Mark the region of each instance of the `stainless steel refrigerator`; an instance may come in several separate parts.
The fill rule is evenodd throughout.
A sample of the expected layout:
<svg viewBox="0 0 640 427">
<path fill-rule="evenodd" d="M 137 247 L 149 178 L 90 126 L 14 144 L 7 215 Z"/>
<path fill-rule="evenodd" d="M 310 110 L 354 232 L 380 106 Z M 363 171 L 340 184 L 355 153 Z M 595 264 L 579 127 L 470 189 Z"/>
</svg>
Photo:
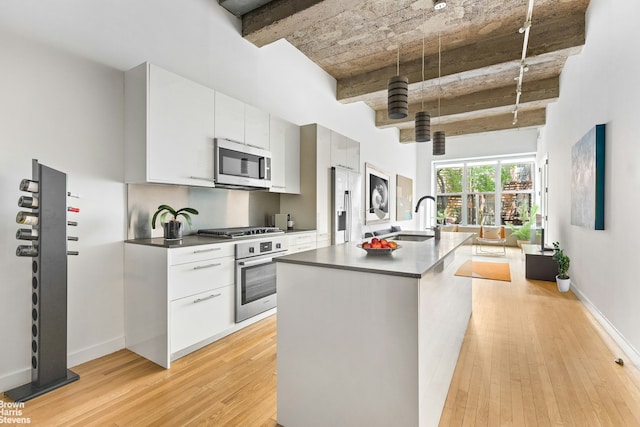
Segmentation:
<svg viewBox="0 0 640 427">
<path fill-rule="evenodd" d="M 360 174 L 346 169 L 335 167 L 331 167 L 332 197 L 332 244 L 338 244 L 348 242 L 359 242 L 362 236 L 363 219 L 364 215 L 362 208 L 362 178 Z"/>
</svg>

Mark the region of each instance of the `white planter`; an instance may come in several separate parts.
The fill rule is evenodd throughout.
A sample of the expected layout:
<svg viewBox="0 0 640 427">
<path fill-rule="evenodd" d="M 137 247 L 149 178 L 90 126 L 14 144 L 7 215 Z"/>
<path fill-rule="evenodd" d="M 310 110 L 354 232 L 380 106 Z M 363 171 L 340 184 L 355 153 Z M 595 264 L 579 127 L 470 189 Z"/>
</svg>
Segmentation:
<svg viewBox="0 0 640 427">
<path fill-rule="evenodd" d="M 565 279 L 561 279 L 557 276 L 556 275 L 556 279 L 558 290 L 561 292 L 567 292 L 570 288 L 570 278 Z"/>
</svg>

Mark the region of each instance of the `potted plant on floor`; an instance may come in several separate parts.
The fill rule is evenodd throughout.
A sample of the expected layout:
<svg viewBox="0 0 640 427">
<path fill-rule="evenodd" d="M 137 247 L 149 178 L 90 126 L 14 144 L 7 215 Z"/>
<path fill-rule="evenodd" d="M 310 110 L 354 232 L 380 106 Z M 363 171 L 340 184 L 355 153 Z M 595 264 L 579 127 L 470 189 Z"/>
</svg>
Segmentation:
<svg viewBox="0 0 640 427">
<path fill-rule="evenodd" d="M 567 292 L 570 287 L 570 278 L 568 275 L 568 271 L 570 264 L 570 258 L 564 254 L 562 249 L 560 247 L 559 242 L 553 242 L 554 250 L 553 258 L 556 262 L 558 266 L 558 274 L 556 278 L 557 285 L 560 292 Z"/>
<path fill-rule="evenodd" d="M 182 240 L 184 224 L 176 219 L 179 216 L 183 216 L 190 227 L 191 225 L 191 218 L 189 214 L 196 215 L 200 213 L 195 209 L 187 207 L 176 210 L 169 205 L 163 204 L 158 207 L 152 218 L 152 228 L 156 229 L 156 220 L 160 214 L 160 222 L 163 226 L 164 230 L 164 240 Z M 166 218 L 170 213 L 172 217 L 170 220 L 166 222 Z"/>
<path fill-rule="evenodd" d="M 536 204 L 534 203 L 531 208 L 530 213 L 526 204 L 521 205 L 518 209 L 520 214 L 519 218 L 522 222 L 521 226 L 517 228 L 512 224 L 509 224 L 509 228 L 511 229 L 511 235 L 516 237 L 518 247 L 522 247 L 522 244 L 527 243 L 531 241 L 531 226 L 535 220 L 535 216 L 538 208 Z"/>
</svg>

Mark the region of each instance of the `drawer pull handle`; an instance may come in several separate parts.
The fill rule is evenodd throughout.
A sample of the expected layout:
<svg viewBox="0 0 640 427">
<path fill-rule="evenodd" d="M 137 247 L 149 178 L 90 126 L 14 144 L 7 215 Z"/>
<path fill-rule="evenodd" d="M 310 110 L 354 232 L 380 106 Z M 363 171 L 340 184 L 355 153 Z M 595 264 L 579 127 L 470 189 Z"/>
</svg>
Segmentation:
<svg viewBox="0 0 640 427">
<path fill-rule="evenodd" d="M 218 294 L 213 294 L 203 298 L 199 298 L 193 301 L 194 304 L 208 300 L 218 297 L 222 295 L 221 293 L 216 293 Z"/>
<path fill-rule="evenodd" d="M 215 182 L 216 181 L 212 178 L 206 177 L 190 176 L 189 178 L 191 179 L 198 180 L 202 180 L 211 182 Z"/>
<path fill-rule="evenodd" d="M 193 267 L 193 270 L 205 269 L 206 268 L 216 267 L 221 265 L 221 263 L 213 263 L 215 264 L 211 264 L 198 266 Z"/>
<path fill-rule="evenodd" d="M 193 253 L 195 254 L 199 253 L 203 253 L 215 251 L 222 249 L 218 247 L 216 248 L 204 249 L 198 250 L 194 250 Z"/>
</svg>

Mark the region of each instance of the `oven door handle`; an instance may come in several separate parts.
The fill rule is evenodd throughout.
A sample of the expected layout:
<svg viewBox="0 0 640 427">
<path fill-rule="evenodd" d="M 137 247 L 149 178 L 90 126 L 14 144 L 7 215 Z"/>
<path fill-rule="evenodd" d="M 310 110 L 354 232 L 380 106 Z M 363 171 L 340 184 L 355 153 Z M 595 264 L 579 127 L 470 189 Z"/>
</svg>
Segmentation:
<svg viewBox="0 0 640 427">
<path fill-rule="evenodd" d="M 237 263 L 241 266 L 252 266 L 256 265 L 265 264 L 272 262 L 273 258 L 269 257 L 271 258 L 263 258 L 259 260 L 239 261 Z"/>
</svg>

